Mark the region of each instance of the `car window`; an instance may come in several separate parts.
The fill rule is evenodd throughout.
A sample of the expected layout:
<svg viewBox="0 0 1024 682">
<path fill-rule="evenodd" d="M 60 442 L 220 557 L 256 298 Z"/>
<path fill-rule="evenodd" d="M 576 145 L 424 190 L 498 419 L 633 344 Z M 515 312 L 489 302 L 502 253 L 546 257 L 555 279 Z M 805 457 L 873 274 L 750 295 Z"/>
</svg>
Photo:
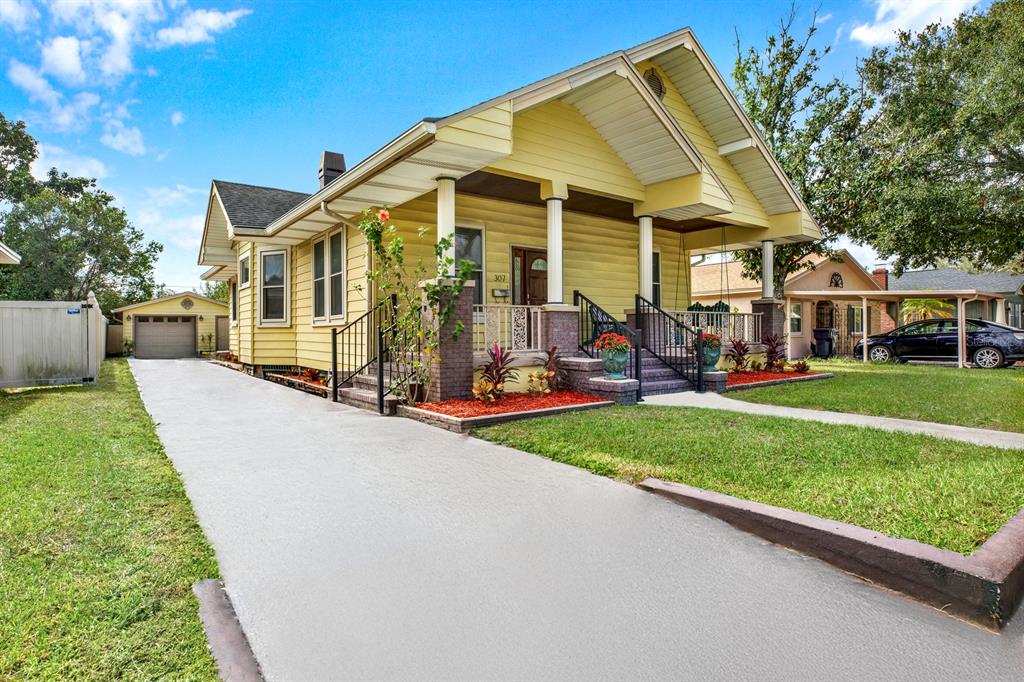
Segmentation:
<svg viewBox="0 0 1024 682">
<path fill-rule="evenodd" d="M 958 324 L 956 320 L 949 320 L 942 323 L 944 324 L 943 333 L 950 334 L 958 332 Z M 980 325 L 971 321 L 966 321 L 966 328 L 969 333 L 970 332 L 982 331 L 984 328 Z"/>
<path fill-rule="evenodd" d="M 908 335 L 930 334 L 939 333 L 941 326 L 941 321 L 935 320 L 931 320 L 908 325 L 901 330 L 901 334 Z"/>
</svg>

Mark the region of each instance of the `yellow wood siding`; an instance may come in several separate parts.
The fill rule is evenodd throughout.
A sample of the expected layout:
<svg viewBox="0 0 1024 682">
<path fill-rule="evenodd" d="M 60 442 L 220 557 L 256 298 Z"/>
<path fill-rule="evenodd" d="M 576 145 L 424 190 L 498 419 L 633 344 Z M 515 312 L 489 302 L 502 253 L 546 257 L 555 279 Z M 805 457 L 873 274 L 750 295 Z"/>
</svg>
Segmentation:
<svg viewBox="0 0 1024 682">
<path fill-rule="evenodd" d="M 508 101 L 458 120 L 437 130 L 436 139 L 441 142 L 445 142 L 506 154 L 512 152 L 512 103 Z"/>
<path fill-rule="evenodd" d="M 252 365 L 294 365 L 296 354 L 294 323 L 295 305 L 294 298 L 289 302 L 292 327 L 261 326 L 259 322 L 260 308 L 259 298 L 261 277 L 260 249 L 266 250 L 279 247 L 268 245 L 261 245 L 252 249 L 250 297 L 254 325 L 252 340 Z M 289 277 L 294 278 L 294 268 L 289 262 Z M 291 257 L 294 257 L 294 249 L 291 249 Z"/>
<path fill-rule="evenodd" d="M 734 202 L 734 209 L 732 213 L 723 214 L 717 217 L 739 224 L 768 226 L 768 217 L 765 211 L 728 160 L 718 154 L 718 146 L 700 122 L 696 115 L 665 73 L 651 62 L 642 62 L 636 66 L 641 73 L 652 67 L 659 73 L 666 88 L 663 104 L 678 122 L 688 137 L 694 144 L 731 194 Z M 705 191 L 712 194 L 721 194 L 710 181 L 705 186 Z"/>
<path fill-rule="evenodd" d="M 171 316 L 203 316 L 202 320 L 196 320 L 197 339 L 196 348 L 201 351 L 214 350 L 216 342 L 216 317 L 229 315 L 227 305 L 212 302 L 192 296 L 185 296 L 151 303 L 124 311 L 123 316 L 124 322 L 123 337 L 125 342 L 133 342 L 134 320 L 137 316 L 150 316 L 154 315 Z M 182 301 L 187 298 L 193 303 L 192 307 L 188 309 L 182 307 Z M 201 339 L 208 334 L 214 334 L 213 339 L 209 344 Z M 132 320 L 127 319 L 128 314 L 132 316 Z"/>
<path fill-rule="evenodd" d="M 239 259 L 247 255 L 250 257 L 250 282 L 248 287 L 238 289 L 238 318 L 236 327 L 237 349 L 236 353 L 239 357 L 240 361 L 247 364 L 253 364 L 253 340 L 255 309 L 255 294 L 256 288 L 253 263 L 254 259 L 254 251 L 252 242 L 240 242 L 235 245 Z"/>
<path fill-rule="evenodd" d="M 571 185 L 605 194 L 640 200 L 644 198 L 644 187 L 622 160 L 575 107 L 560 101 L 555 101 L 513 116 L 513 151 L 511 155 L 494 163 L 492 169 L 530 177 L 561 180 Z"/>
</svg>

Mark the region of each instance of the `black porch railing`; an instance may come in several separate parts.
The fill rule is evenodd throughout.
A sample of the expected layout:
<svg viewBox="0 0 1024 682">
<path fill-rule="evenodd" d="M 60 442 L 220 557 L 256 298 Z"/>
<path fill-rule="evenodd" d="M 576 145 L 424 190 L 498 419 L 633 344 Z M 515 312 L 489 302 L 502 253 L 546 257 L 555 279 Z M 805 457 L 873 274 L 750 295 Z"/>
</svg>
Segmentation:
<svg viewBox="0 0 1024 682">
<path fill-rule="evenodd" d="M 625 372 L 627 377 L 635 379 L 639 382 L 638 396 L 642 396 L 643 383 L 641 350 L 642 344 L 642 333 L 629 327 L 624 323 L 617 320 L 578 290 L 573 291 L 573 304 L 579 308 L 579 349 L 590 357 L 598 357 L 599 353 L 594 344 L 603 333 L 616 333 L 625 336 L 630 342 L 633 348 L 630 354 L 630 361 Z"/>
<path fill-rule="evenodd" d="M 680 317 L 669 313 L 637 293 L 635 300 L 635 308 L 638 326 L 642 332 L 642 346 L 683 378 L 687 379 L 698 392 L 704 392 L 703 353 L 703 336 L 700 328 L 692 328 L 683 323 Z"/>
<path fill-rule="evenodd" d="M 426 386 L 414 384 L 414 378 L 423 374 L 415 371 L 414 365 L 425 361 L 423 357 L 423 336 L 419 331 L 423 324 L 423 310 L 421 309 L 414 324 L 401 324 L 393 317 L 388 324 L 379 326 L 377 333 L 377 347 L 387 349 L 376 361 L 377 406 L 380 413 L 385 414 L 385 398 L 390 395 L 409 396 L 414 402 L 425 399 Z"/>
<path fill-rule="evenodd" d="M 396 298 L 391 296 L 343 327 L 332 329 L 331 338 L 332 372 L 332 400 L 337 403 L 339 387 L 348 383 L 359 374 L 368 372 L 371 367 L 379 358 L 379 349 L 388 347 L 380 343 L 379 330 L 390 324 L 394 317 Z"/>
</svg>

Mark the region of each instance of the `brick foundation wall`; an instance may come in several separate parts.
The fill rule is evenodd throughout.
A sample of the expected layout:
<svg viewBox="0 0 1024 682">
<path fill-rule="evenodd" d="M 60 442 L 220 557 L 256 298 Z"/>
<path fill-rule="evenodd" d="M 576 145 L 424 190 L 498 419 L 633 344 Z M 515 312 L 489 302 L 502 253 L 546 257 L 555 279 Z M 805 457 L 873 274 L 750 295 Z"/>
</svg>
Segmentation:
<svg viewBox="0 0 1024 682">
<path fill-rule="evenodd" d="M 472 342 L 473 308 L 473 286 L 476 282 L 467 282 L 465 288 L 456 300 L 451 314 L 446 324 L 438 331 L 439 347 L 439 356 L 431 359 L 430 383 L 427 388 L 427 399 L 432 402 L 450 399 L 467 399 L 472 397 L 474 361 Z M 464 331 L 454 339 L 452 333 L 460 319 L 464 326 Z"/>
<path fill-rule="evenodd" d="M 575 306 L 560 304 L 547 304 L 542 307 L 540 322 L 542 337 L 546 350 L 557 346 L 557 357 L 576 355 L 578 350 L 579 338 L 579 309 Z"/>
</svg>

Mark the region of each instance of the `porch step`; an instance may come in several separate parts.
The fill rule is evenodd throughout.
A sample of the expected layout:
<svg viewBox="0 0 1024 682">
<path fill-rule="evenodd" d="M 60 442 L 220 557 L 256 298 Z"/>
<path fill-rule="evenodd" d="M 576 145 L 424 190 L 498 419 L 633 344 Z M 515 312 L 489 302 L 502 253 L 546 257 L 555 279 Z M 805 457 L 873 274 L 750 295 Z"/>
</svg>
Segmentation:
<svg viewBox="0 0 1024 682">
<path fill-rule="evenodd" d="M 378 408 L 376 387 L 369 389 L 354 387 L 338 388 L 338 401 L 345 404 L 355 407 L 368 410 L 373 412 L 377 412 Z M 394 415 L 396 412 L 398 400 L 395 396 L 385 396 L 384 403 L 384 415 Z"/>
<path fill-rule="evenodd" d="M 681 392 L 694 390 L 692 384 L 687 380 L 679 378 L 673 379 L 662 379 L 650 381 L 649 382 L 645 374 L 642 389 L 642 396 L 649 396 Z"/>
</svg>

